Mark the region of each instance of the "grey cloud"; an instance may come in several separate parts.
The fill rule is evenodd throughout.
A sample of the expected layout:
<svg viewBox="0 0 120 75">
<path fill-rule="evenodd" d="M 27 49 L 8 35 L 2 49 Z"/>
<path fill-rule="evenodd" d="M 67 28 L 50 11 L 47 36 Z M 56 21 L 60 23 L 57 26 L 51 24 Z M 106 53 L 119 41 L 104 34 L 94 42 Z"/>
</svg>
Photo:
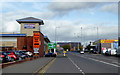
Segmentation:
<svg viewBox="0 0 120 75">
<path fill-rule="evenodd" d="M 96 6 L 101 3 L 98 2 L 55 2 L 51 3 L 48 7 L 49 9 L 55 12 L 64 13 L 65 13 L 76 10 L 81 10 L 85 9 L 83 10 L 96 7 Z"/>
<path fill-rule="evenodd" d="M 112 4 L 107 4 L 102 6 L 100 10 L 104 12 L 107 12 L 117 14 L 118 12 L 118 3 L 110 3 Z"/>
</svg>

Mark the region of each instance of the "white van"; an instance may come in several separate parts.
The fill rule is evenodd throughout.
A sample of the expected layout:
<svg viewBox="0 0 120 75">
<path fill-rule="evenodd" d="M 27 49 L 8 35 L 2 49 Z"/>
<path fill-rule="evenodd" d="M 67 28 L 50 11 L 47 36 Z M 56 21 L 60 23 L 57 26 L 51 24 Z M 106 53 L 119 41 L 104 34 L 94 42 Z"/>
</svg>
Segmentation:
<svg viewBox="0 0 120 75">
<path fill-rule="evenodd" d="M 116 55 L 116 49 L 112 49 L 110 50 L 109 51 L 109 55 Z"/>
</svg>

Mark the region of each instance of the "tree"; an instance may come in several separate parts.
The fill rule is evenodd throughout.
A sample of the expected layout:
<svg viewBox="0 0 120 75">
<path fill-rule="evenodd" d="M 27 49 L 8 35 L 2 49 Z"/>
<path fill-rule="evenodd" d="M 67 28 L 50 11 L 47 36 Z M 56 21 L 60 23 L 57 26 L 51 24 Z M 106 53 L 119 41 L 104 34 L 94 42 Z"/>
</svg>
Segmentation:
<svg viewBox="0 0 120 75">
<path fill-rule="evenodd" d="M 64 45 L 62 46 L 65 51 L 68 49 L 69 51 L 70 49 L 70 45 Z"/>
</svg>

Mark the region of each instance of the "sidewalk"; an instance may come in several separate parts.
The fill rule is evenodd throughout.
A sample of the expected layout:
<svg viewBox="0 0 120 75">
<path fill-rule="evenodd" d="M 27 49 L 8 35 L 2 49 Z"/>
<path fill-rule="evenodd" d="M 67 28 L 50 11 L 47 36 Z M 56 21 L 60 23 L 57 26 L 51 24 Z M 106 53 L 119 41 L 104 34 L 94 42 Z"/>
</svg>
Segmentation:
<svg viewBox="0 0 120 75">
<path fill-rule="evenodd" d="M 47 57 L 49 58 L 45 57 L 41 57 L 43 58 L 39 58 L 35 60 L 23 62 L 23 63 L 13 65 L 6 67 L 2 69 L 2 73 L 33 73 L 39 69 L 43 67 L 41 66 L 44 66 L 45 65 L 53 59 L 55 58 L 51 57 Z"/>
</svg>

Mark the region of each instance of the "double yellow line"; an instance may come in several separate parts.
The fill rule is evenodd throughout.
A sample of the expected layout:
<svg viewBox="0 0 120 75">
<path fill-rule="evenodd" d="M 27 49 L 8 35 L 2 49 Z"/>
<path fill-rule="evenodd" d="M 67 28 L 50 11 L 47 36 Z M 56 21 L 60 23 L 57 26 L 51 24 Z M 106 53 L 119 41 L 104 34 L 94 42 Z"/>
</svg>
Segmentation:
<svg viewBox="0 0 120 75">
<path fill-rule="evenodd" d="M 56 59 L 55 57 L 51 62 L 47 65 L 39 72 L 38 73 L 42 74 L 46 72 L 47 70 L 52 64 Z"/>
</svg>

